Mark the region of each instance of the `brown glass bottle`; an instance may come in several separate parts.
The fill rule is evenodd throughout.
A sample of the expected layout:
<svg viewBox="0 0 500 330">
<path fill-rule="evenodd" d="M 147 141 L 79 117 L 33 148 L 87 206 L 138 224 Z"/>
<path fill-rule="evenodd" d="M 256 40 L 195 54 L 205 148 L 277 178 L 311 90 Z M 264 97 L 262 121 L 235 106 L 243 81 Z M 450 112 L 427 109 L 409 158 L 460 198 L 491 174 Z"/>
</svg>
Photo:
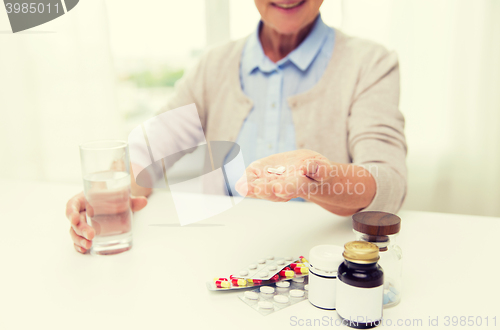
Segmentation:
<svg viewBox="0 0 500 330">
<path fill-rule="evenodd" d="M 338 271 L 337 297 L 336 306 L 339 315 L 343 321 L 343 325 L 358 329 L 367 329 L 375 327 L 381 323 L 383 302 L 383 285 L 384 277 L 382 268 L 377 264 L 378 258 L 378 247 L 372 243 L 366 242 L 355 241 L 350 242 L 345 245 L 344 257 L 345 261 L 339 266 Z"/>
</svg>

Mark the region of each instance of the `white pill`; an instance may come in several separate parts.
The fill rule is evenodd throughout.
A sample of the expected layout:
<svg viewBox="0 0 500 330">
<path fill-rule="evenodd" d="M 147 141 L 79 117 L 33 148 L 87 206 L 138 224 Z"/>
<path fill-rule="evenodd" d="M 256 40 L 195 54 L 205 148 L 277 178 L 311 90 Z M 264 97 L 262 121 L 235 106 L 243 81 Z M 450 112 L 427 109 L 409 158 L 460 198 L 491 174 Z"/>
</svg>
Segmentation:
<svg viewBox="0 0 500 330">
<path fill-rule="evenodd" d="M 289 294 L 290 294 L 291 297 L 303 297 L 304 295 L 304 291 L 302 290 L 290 290 Z"/>
<path fill-rule="evenodd" d="M 240 276 L 247 276 L 248 275 L 248 271 L 246 270 L 242 270 L 239 272 Z"/>
<path fill-rule="evenodd" d="M 280 166 L 277 168 L 276 169 L 277 174 L 282 174 L 286 171 L 286 167 L 284 166 Z"/>
<path fill-rule="evenodd" d="M 274 287 L 267 286 L 263 286 L 260 288 L 260 292 L 265 293 L 271 294 L 274 293 L 275 290 Z"/>
<path fill-rule="evenodd" d="M 268 309 L 273 309 L 273 304 L 271 302 L 267 301 L 260 301 L 258 304 L 259 308 Z"/>
<path fill-rule="evenodd" d="M 251 264 L 247 267 L 250 269 L 256 269 L 257 267 L 257 265 L 255 264 Z"/>
<path fill-rule="evenodd" d="M 281 259 L 277 261 L 277 264 L 280 265 L 284 265 L 285 264 L 285 260 L 283 259 Z"/>
<path fill-rule="evenodd" d="M 271 271 L 275 271 L 277 268 L 277 266 L 275 265 L 272 265 L 268 266 L 268 269 Z"/>
<path fill-rule="evenodd" d="M 256 300 L 258 299 L 258 294 L 256 292 L 250 291 L 246 291 L 244 294 L 245 297 L 249 299 Z"/>
<path fill-rule="evenodd" d="M 257 262 L 260 264 L 264 264 L 265 262 L 265 260 L 263 259 L 259 259 Z"/>
<path fill-rule="evenodd" d="M 270 256 L 272 255 L 268 256 L 265 258 L 268 260 L 274 260 L 274 256 Z"/>
<path fill-rule="evenodd" d="M 290 285 L 291 284 L 287 281 L 280 281 L 282 282 L 277 282 L 276 285 L 277 287 L 284 288 L 288 288 Z"/>
<path fill-rule="evenodd" d="M 276 174 L 277 170 L 273 168 L 269 168 L 268 167 L 267 172 L 271 174 Z"/>
<path fill-rule="evenodd" d="M 275 302 L 285 304 L 289 302 L 289 298 L 287 296 L 281 295 L 275 295 L 277 296 L 273 296 L 275 297 L 273 298 Z"/>
<path fill-rule="evenodd" d="M 308 291 L 308 284 L 304 286 L 304 290 Z"/>
<path fill-rule="evenodd" d="M 294 282 L 299 283 L 303 283 L 304 281 L 304 277 L 296 277 L 291 280 Z"/>
<path fill-rule="evenodd" d="M 288 261 L 292 261 L 293 259 L 293 257 L 289 256 L 284 258 L 286 259 L 284 260 Z"/>
<path fill-rule="evenodd" d="M 260 278 L 261 277 L 265 277 L 268 276 L 269 272 L 267 271 L 263 271 L 259 273 Z"/>
</svg>

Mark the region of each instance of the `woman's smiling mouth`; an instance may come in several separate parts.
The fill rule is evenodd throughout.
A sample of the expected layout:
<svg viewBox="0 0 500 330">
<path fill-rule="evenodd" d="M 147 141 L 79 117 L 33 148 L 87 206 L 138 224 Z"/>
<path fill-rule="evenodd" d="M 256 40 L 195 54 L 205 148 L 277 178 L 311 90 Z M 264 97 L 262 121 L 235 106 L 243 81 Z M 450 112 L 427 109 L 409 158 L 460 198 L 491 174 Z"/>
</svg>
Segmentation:
<svg viewBox="0 0 500 330">
<path fill-rule="evenodd" d="M 290 2 L 291 1 L 285 2 L 274 2 L 271 4 L 275 7 L 285 10 L 290 10 L 298 7 L 302 5 L 307 1 L 305 0 L 300 0 L 302 1 L 298 1 Z"/>
</svg>

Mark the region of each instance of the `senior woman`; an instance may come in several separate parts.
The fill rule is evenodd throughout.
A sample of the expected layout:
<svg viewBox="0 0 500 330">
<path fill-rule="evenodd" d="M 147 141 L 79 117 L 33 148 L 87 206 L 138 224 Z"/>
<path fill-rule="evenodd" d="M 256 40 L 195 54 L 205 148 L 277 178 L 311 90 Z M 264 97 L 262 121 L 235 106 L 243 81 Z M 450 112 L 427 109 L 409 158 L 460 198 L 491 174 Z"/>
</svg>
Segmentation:
<svg viewBox="0 0 500 330">
<path fill-rule="evenodd" d="M 228 179 L 239 193 L 247 196 L 280 202 L 301 198 L 315 203 L 333 213 L 346 216 L 362 210 L 380 210 L 395 212 L 400 208 L 406 194 L 406 145 L 404 133 L 404 119 L 398 108 L 399 98 L 399 71 L 397 55 L 372 42 L 351 37 L 324 24 L 319 13 L 322 0 L 254 0 L 262 18 L 255 32 L 245 39 L 230 42 L 209 50 L 194 68 L 177 83 L 175 93 L 164 110 L 174 109 L 195 102 L 207 141 L 234 141 L 240 145 L 247 168 L 245 181 L 228 172 Z M 85 200 L 82 193 L 68 201 L 66 213 L 71 223 L 71 237 L 78 252 L 85 253 L 91 246 L 94 230 L 85 221 Z M 133 197 L 132 209 L 136 211 L 147 205 L 146 197 Z M 133 195 L 148 196 L 151 190 L 137 186 L 133 181 Z M 279 165 L 287 167 L 284 174 L 268 173 L 267 168 Z"/>
</svg>

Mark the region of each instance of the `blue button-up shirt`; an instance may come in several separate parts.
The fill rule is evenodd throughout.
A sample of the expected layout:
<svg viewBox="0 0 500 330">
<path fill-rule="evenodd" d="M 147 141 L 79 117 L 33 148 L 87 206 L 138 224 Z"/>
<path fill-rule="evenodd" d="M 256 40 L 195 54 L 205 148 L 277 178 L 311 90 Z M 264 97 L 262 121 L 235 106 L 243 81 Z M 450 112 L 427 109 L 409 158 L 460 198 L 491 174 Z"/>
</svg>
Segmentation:
<svg viewBox="0 0 500 330">
<path fill-rule="evenodd" d="M 276 63 L 272 62 L 264 53 L 259 37 L 261 22 L 256 30 L 248 39 L 243 51 L 240 66 L 240 81 L 243 92 L 253 101 L 254 106 L 245 120 L 237 138 L 246 166 L 256 160 L 278 153 L 296 150 L 295 128 L 287 98 L 307 91 L 317 83 L 325 71 L 333 51 L 335 36 L 334 29 L 326 26 L 319 15 L 311 31 L 304 41 L 294 50 L 285 57 Z M 228 170 L 226 174 L 232 195 L 238 195 L 234 188 L 235 184 L 242 174 Z"/>
</svg>

